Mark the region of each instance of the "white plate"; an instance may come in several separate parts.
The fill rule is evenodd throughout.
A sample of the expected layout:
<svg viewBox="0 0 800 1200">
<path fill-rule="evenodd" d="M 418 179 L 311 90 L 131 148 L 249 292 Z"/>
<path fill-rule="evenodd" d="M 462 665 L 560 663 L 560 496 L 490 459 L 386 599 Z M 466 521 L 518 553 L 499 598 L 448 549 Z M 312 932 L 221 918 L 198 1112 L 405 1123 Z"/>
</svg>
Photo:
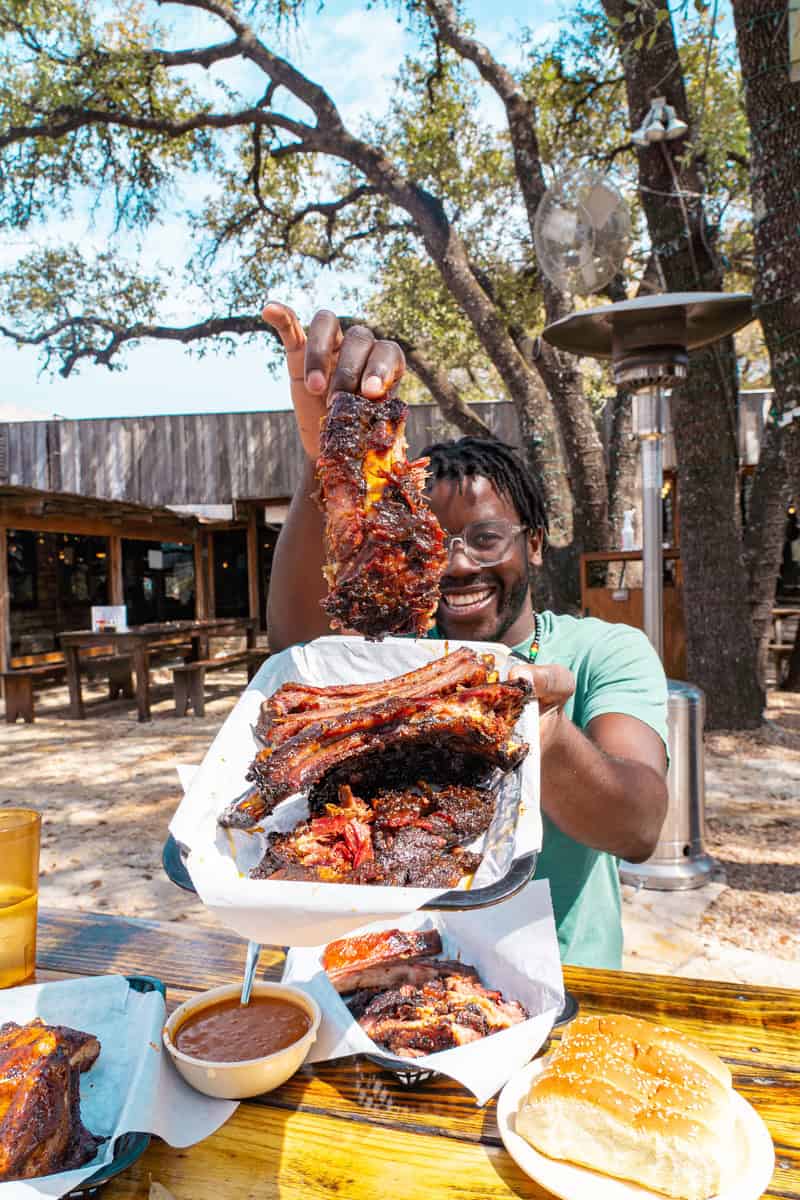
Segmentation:
<svg viewBox="0 0 800 1200">
<path fill-rule="evenodd" d="M 665 1200 L 663 1194 L 620 1179 L 612 1178 L 586 1168 L 549 1158 L 539 1152 L 515 1131 L 515 1117 L 521 1102 L 527 1094 L 532 1079 L 542 1071 L 546 1061 L 545 1057 L 534 1061 L 509 1080 L 499 1095 L 497 1107 L 497 1120 L 501 1136 L 507 1151 L 525 1173 L 561 1200 L 658 1200 Z M 759 1115 L 743 1097 L 733 1092 L 736 1121 L 736 1145 L 740 1158 L 734 1181 L 713 1200 L 757 1200 L 769 1185 L 774 1169 L 774 1148 L 768 1131 Z"/>
</svg>

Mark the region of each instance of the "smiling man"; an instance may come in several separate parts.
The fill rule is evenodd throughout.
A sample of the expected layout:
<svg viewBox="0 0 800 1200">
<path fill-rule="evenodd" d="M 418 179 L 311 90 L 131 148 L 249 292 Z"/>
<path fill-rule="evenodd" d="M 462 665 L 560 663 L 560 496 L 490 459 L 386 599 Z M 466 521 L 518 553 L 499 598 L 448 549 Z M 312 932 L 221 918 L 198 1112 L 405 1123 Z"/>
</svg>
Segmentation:
<svg viewBox="0 0 800 1200">
<path fill-rule="evenodd" d="M 541 778 L 544 839 L 535 877 L 549 879 L 562 958 L 570 963 L 610 968 L 621 967 L 622 939 L 617 856 L 639 862 L 653 852 L 666 810 L 666 683 L 660 661 L 643 633 L 627 626 L 533 610 L 531 574 L 541 563 L 548 525 L 540 489 L 515 452 L 503 443 L 469 437 L 428 447 L 430 470 L 428 493 L 433 510 L 448 535 L 449 554 L 433 636 L 503 642 L 529 661 L 516 663 L 511 673 L 529 676 L 541 707 Z M 333 313 L 317 312 L 306 335 L 295 314 L 283 304 L 268 304 L 264 316 L 277 329 L 286 350 L 294 406 L 306 457 L 305 469 L 276 548 L 270 584 L 269 637 L 273 651 L 330 632 L 320 602 L 324 593 L 322 517 L 312 497 L 321 421 L 329 394 L 342 388 L 378 400 L 396 385 L 405 369 L 402 352 L 394 342 L 376 342 L 369 331 L 357 326 L 343 334 Z"/>
</svg>

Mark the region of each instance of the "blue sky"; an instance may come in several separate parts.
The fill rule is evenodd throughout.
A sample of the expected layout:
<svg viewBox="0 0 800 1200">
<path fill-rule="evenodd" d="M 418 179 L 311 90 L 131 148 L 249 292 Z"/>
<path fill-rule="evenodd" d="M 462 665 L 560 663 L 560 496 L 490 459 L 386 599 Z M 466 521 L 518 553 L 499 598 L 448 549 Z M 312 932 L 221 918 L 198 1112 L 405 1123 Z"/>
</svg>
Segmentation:
<svg viewBox="0 0 800 1200">
<path fill-rule="evenodd" d="M 88 364 L 67 380 L 42 374 L 36 351 L 0 341 L 0 377 L 5 381 L 0 398 L 0 420 L 63 416 L 68 418 L 268 409 L 288 406 L 286 377 L 268 373 L 264 348 L 243 345 L 233 357 L 209 353 L 201 359 L 186 352 L 179 344 L 146 342 L 125 356 L 126 370 L 117 373 Z M 365 115 L 378 115 L 390 91 L 392 78 L 412 43 L 391 11 L 379 6 L 369 11 L 349 0 L 332 0 L 318 13 L 312 13 L 292 36 L 286 52 L 310 77 L 326 86 L 353 129 Z M 515 34 L 527 24 L 543 42 L 556 32 L 562 0 L 539 0 L 532 6 L 520 0 L 507 0 L 501 9 L 491 0 L 471 0 L 464 8 L 476 23 L 477 35 L 511 66 Z M 146 254 L 179 267 L 189 237 L 180 218 L 167 216 L 147 237 Z M 187 46 L 225 38 L 218 24 L 183 9 L 173 45 Z M 65 228 L 35 230 L 36 241 L 59 237 L 103 244 L 103 231 L 89 228 L 88 219 L 79 213 Z M 314 296 L 287 296 L 306 320 L 317 306 L 335 300 L 336 278 L 321 274 Z M 179 323 L 189 323 L 203 314 L 191 311 L 187 297 L 180 297 L 170 316 Z M 27 248 L 19 233 L 0 244 L 4 262 Z M 162 20 L 170 8 L 165 4 L 160 13 Z M 490 112 L 494 97 L 487 95 Z"/>
</svg>

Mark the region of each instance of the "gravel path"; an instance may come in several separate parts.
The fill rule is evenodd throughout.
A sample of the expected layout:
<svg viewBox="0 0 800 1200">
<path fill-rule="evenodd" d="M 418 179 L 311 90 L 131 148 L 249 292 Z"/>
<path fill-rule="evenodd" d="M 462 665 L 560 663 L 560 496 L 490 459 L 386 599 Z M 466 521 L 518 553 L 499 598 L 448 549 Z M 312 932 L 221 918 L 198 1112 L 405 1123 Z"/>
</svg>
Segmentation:
<svg viewBox="0 0 800 1200">
<path fill-rule="evenodd" d="M 0 725 L 0 803 L 39 807 L 44 814 L 41 903 L 52 906 L 206 924 L 214 923 L 194 897 L 175 888 L 162 873 L 160 855 L 169 820 L 179 800 L 176 763 L 198 763 L 244 685 L 243 672 L 229 671 L 208 676 L 206 717 L 174 718 L 168 675 L 155 673 L 154 721 L 140 726 L 130 702 L 104 700 L 101 684 L 86 686 L 89 716 L 84 722 L 69 721 L 65 687 L 38 694 L 34 725 Z M 627 965 L 639 969 L 776 982 L 783 971 L 794 986 L 794 969 L 800 956 L 800 695 L 771 693 L 767 720 L 758 734 L 706 736 L 707 847 L 721 865 L 716 883 L 694 895 L 647 892 L 625 904 Z M 748 968 L 725 966 L 744 957 L 750 952 Z M 679 929 L 678 944 L 668 929 Z"/>
</svg>

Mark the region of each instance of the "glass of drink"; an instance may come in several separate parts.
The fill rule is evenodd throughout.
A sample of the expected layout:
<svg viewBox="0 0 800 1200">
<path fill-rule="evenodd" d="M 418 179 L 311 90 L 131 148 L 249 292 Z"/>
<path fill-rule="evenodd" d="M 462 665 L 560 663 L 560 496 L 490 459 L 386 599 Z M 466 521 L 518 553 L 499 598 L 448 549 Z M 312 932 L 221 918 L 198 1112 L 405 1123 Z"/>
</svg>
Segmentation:
<svg viewBox="0 0 800 1200">
<path fill-rule="evenodd" d="M 41 815 L 36 811 L 19 808 L 0 808 L 0 988 L 22 983 L 34 974 L 35 965 Z"/>
</svg>

